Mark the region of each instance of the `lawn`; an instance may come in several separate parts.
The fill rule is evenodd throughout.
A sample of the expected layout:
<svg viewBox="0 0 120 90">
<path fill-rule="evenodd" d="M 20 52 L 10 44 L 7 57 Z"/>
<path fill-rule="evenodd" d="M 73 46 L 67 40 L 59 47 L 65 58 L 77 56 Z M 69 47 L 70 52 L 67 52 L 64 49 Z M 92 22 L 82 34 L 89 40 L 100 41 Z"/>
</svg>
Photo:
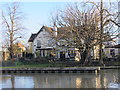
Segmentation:
<svg viewBox="0 0 120 90">
<path fill-rule="evenodd" d="M 4 61 L 6 62 L 2 62 L 2 66 L 0 68 L 34 68 L 47 67 L 85 67 L 83 65 L 78 62 L 52 62 L 42 63 L 34 62 L 28 63 L 24 63 L 16 61 Z M 105 66 L 120 66 L 120 62 L 115 62 L 111 61 L 113 62 L 105 62 Z M 97 65 L 93 65 L 91 66 L 95 66 Z M 92 67 L 90 66 L 89 66 L 87 67 Z"/>
<path fill-rule="evenodd" d="M 1 67 L 0 68 L 33 68 L 46 67 L 64 67 L 66 65 L 62 63 L 52 63 L 54 62 L 50 63 L 42 63 L 44 64 L 36 63 L 26 63 L 26 64 L 19 62 L 12 62 L 8 61 L 10 62 L 5 62 L 3 66 Z"/>
</svg>

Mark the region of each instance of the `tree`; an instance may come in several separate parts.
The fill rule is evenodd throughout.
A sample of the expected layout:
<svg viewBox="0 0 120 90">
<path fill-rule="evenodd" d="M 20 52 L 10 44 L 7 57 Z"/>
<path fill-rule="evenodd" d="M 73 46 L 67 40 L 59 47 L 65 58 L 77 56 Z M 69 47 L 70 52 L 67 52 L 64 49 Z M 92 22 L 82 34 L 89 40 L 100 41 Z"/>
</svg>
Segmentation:
<svg viewBox="0 0 120 90">
<path fill-rule="evenodd" d="M 21 11 L 20 10 L 20 4 L 15 2 L 8 4 L 7 5 L 2 11 L 2 18 L 3 24 L 2 22 L 3 28 L 7 37 L 7 40 L 9 44 L 8 47 L 10 53 L 10 57 L 12 60 L 14 53 L 14 48 L 13 50 L 15 41 L 19 39 L 20 38 L 22 38 L 20 35 L 21 30 L 25 28 L 22 27 L 22 21 L 23 15 Z"/>
<path fill-rule="evenodd" d="M 70 48 L 78 48 L 80 53 L 81 53 L 81 63 L 83 63 L 87 62 L 91 52 L 90 52 L 93 47 L 94 46 L 98 44 L 98 39 L 99 31 L 98 27 L 99 23 L 98 24 L 99 18 L 97 17 L 98 15 L 98 13 L 95 7 L 93 5 L 92 7 L 88 9 L 88 8 L 84 10 L 83 11 L 79 9 L 78 5 L 75 5 L 75 7 L 70 6 L 64 11 L 63 11 L 60 13 L 59 14 L 54 21 L 56 21 L 57 24 L 59 28 L 58 37 L 57 36 L 58 43 L 59 41 L 61 45 L 58 45 L 61 47 L 62 45 L 65 49 L 65 47 Z"/>
<path fill-rule="evenodd" d="M 77 4 L 74 6 L 69 5 L 64 11 L 60 11 L 59 14 L 58 13 L 54 19 L 53 17 L 53 22 L 56 23 L 57 27 L 59 27 L 59 32 L 57 39 L 58 43 L 59 42 L 63 44 L 58 46 L 68 47 L 67 48 L 71 47 L 78 48 L 80 53 L 81 53 L 81 62 L 84 63 L 88 62 L 89 60 L 92 48 L 93 48 L 98 45 L 100 46 L 100 55 L 102 55 L 102 46 L 103 42 L 111 41 L 112 40 L 117 37 L 117 35 L 113 37 L 113 36 L 107 33 L 110 32 L 110 29 L 113 25 L 113 24 L 110 23 L 113 22 L 116 26 L 117 24 L 115 21 L 115 15 L 110 13 L 109 10 L 105 9 L 103 11 L 102 0 L 100 6 L 98 4 L 96 8 L 96 4 L 86 3 L 83 5 L 81 2 L 79 5 Z M 110 28 L 106 28 L 109 26 Z M 61 32 L 63 33 L 60 34 L 60 32 Z M 80 6 L 81 4 L 81 8 Z"/>
<path fill-rule="evenodd" d="M 105 6 L 105 2 L 104 4 L 103 0 L 100 0 L 100 4 L 98 4 L 94 2 L 88 2 L 91 3 L 96 6 L 99 12 L 100 19 L 99 23 L 100 21 L 100 37 L 99 52 L 99 59 L 101 64 L 105 64 L 103 62 L 103 49 L 102 51 L 103 43 L 106 41 L 111 41 L 117 38 L 120 34 L 115 32 L 117 32 L 117 28 L 116 30 L 111 30 L 116 28 L 114 26 L 114 25 L 118 27 L 120 27 L 119 22 L 117 22 L 117 19 L 119 15 L 118 15 L 117 11 L 114 12 L 113 10 L 116 10 L 114 9 L 112 7 L 113 4 L 110 2 L 109 1 L 110 4 L 110 8 L 103 7 Z M 109 33 L 110 38 L 103 40 L 104 39 L 103 34 L 106 33 L 104 32 Z M 111 11 L 113 12 L 110 12 Z"/>
</svg>

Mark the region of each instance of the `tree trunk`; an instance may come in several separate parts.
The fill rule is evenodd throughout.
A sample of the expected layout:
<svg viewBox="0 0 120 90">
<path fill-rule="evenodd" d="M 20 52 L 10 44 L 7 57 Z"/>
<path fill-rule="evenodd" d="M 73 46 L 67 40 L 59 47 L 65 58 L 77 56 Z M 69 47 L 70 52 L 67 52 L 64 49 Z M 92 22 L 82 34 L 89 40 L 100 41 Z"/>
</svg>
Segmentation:
<svg viewBox="0 0 120 90">
<path fill-rule="evenodd" d="M 83 64 L 84 64 L 86 56 L 87 56 L 87 50 L 83 51 L 81 54 L 81 58 L 80 63 Z"/>
<path fill-rule="evenodd" d="M 103 64 L 102 52 L 102 48 L 103 44 L 102 46 L 103 42 L 103 39 L 102 41 L 103 37 L 103 0 L 101 0 L 100 13 L 100 23 L 101 21 L 100 25 L 101 29 L 100 27 L 100 45 L 99 49 L 100 47 L 99 52 L 99 58 L 100 64 Z"/>
<path fill-rule="evenodd" d="M 80 59 L 81 64 L 85 64 L 83 65 L 89 64 L 91 54 L 90 56 L 91 52 L 91 49 L 87 46 L 89 45 L 86 45 L 86 49 L 84 51 L 81 55 L 81 61 Z"/>
<path fill-rule="evenodd" d="M 14 58 L 13 57 L 13 53 L 14 55 L 13 50 L 13 45 L 11 41 L 10 50 L 10 59 Z"/>
<path fill-rule="evenodd" d="M 91 50 L 89 49 L 87 49 L 87 52 L 86 57 L 84 63 L 84 65 L 89 65 L 90 64 L 91 56 Z"/>
<path fill-rule="evenodd" d="M 10 37 L 10 59 L 12 59 L 14 54 L 13 49 L 13 32 L 11 32 Z"/>
</svg>

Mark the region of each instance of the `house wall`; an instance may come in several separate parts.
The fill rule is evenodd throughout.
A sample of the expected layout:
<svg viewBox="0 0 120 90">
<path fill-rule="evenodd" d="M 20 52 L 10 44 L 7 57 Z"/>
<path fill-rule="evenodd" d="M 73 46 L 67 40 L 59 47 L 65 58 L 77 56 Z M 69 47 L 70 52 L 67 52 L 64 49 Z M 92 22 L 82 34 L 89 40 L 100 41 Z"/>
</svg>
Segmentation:
<svg viewBox="0 0 120 90">
<path fill-rule="evenodd" d="M 80 56 L 80 52 L 78 51 L 76 51 L 75 61 L 80 61 L 81 57 Z"/>
<path fill-rule="evenodd" d="M 99 45 L 95 46 L 94 45 L 93 53 L 92 51 L 91 56 L 92 54 L 94 59 L 99 59 Z"/>
<path fill-rule="evenodd" d="M 7 51 L 3 51 L 2 54 L 2 59 L 5 61 L 7 61 L 9 57 L 9 52 Z"/>
<path fill-rule="evenodd" d="M 28 50 L 26 50 L 30 53 L 34 53 L 31 51 L 33 51 L 32 42 L 29 42 Z"/>
<path fill-rule="evenodd" d="M 1 50 L 0 53 L 0 63 L 3 59 L 3 55 Z"/>
<path fill-rule="evenodd" d="M 57 51 L 57 58 L 60 58 L 60 54 L 61 52 L 65 52 L 65 58 L 70 58 L 68 50 L 69 51 L 71 51 L 76 54 L 74 58 L 76 62 L 77 61 L 80 61 L 81 57 L 80 58 L 80 53 L 77 48 L 70 48 L 68 49 L 64 48 L 60 48 L 59 46 L 59 51 Z"/>
<path fill-rule="evenodd" d="M 49 47 L 48 42 L 48 41 L 52 39 L 52 37 L 49 32 L 44 29 L 42 29 L 44 30 L 40 32 L 34 40 L 32 44 L 32 50 L 33 48 L 32 52 L 33 51 L 32 53 L 34 53 L 34 56 L 37 48 L 37 40 L 40 40 L 41 44 L 41 48 L 48 48 Z M 36 57 L 36 56 L 35 55 L 35 57 Z"/>
<path fill-rule="evenodd" d="M 114 50 L 115 52 L 115 56 L 118 55 L 119 55 L 119 49 L 117 48 L 105 48 L 104 50 L 106 57 L 111 58 L 112 58 L 112 56 L 110 50 Z"/>
</svg>

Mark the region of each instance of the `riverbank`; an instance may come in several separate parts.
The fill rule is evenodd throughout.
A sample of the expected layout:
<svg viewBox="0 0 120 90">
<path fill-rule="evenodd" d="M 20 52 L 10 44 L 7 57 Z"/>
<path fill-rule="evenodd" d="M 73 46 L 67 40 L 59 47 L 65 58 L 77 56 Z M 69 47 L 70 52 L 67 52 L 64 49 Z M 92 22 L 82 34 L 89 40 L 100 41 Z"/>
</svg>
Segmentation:
<svg viewBox="0 0 120 90">
<path fill-rule="evenodd" d="M 53 67 L 53 66 L 52 67 L 48 67 L 48 65 L 50 65 L 50 64 L 45 64 L 45 65 L 36 65 L 35 67 L 34 65 L 26 65 L 26 66 L 16 66 L 16 67 L 0 67 L 0 69 L 19 69 L 20 68 L 24 69 L 24 68 L 32 69 L 32 68 L 36 68 L 37 69 L 38 68 L 39 69 L 39 68 L 91 68 L 92 67 L 93 68 L 93 66 L 82 66 L 82 67 L 64 67 L 62 66 L 62 67 L 58 65 L 56 65 L 56 67 Z M 100 69 L 120 69 L 120 66 L 94 66 L 95 69 L 96 67 L 100 67 Z M 47 66 L 47 67 L 46 67 Z"/>
<path fill-rule="evenodd" d="M 3 68 L 1 69 L 2 73 L 25 73 L 23 72 L 28 73 L 99 73 L 100 69 L 99 67 L 48 67 L 44 68 Z"/>
<path fill-rule="evenodd" d="M 55 68 L 61 68 L 59 69 L 64 68 L 75 68 L 79 69 L 80 68 L 84 68 L 86 70 L 85 68 L 89 68 L 93 70 L 93 68 L 98 68 L 98 66 L 101 70 L 104 69 L 120 69 L 120 65 L 119 64 L 120 62 L 114 62 L 113 65 L 108 65 L 113 62 L 108 62 L 107 66 L 106 64 L 103 66 L 92 64 L 94 65 L 85 65 L 81 64 L 78 62 L 73 61 L 65 62 L 60 61 L 62 62 L 54 62 L 40 63 L 35 62 L 27 63 L 23 63 L 16 61 L 5 61 L 7 62 L 3 62 L 3 65 L 2 63 L 0 68 L 4 70 L 5 70 L 9 69 L 7 70 L 13 69 L 14 70 L 21 69 L 26 70 L 27 67 L 28 70 L 33 69 L 32 72 L 34 70 L 38 70 L 39 69 L 40 70 L 42 68 L 48 68 L 46 69 L 50 68 L 54 69 Z"/>
<path fill-rule="evenodd" d="M 100 70 L 109 69 L 120 69 L 120 66 L 108 66 L 110 67 L 106 66 L 108 67 L 43 67 L 39 68 L 41 67 L 37 68 L 39 67 L 35 68 L 36 67 L 32 68 L 21 68 L 23 67 L 17 68 L 4 68 L 4 67 L 0 69 L 1 72 L 4 73 L 96 73 L 96 74 L 100 72 Z"/>
<path fill-rule="evenodd" d="M 31 62 L 27 63 L 29 62 L 23 62 L 25 63 L 17 61 L 12 61 L 8 60 L 10 61 L 5 61 L 1 63 L 0 64 L 1 69 L 2 67 L 5 68 L 32 68 L 47 67 L 100 67 L 101 66 L 103 68 L 113 66 L 120 66 L 120 61 L 114 61 L 104 62 L 104 66 L 102 66 L 98 63 L 100 62 L 93 62 L 93 63 L 88 65 L 84 65 L 79 62 L 71 61 L 58 61 L 44 62 Z"/>
<path fill-rule="evenodd" d="M 8 67 L 2 67 L 1 66 L 0 71 L 2 71 L 2 73 L 20 73 L 18 72 L 22 73 L 24 72 L 27 73 L 87 73 L 85 72 L 90 73 L 99 73 L 100 70 L 109 69 L 120 69 L 120 66 L 84 66 L 70 67 L 63 66 L 62 64 L 53 64 L 55 65 L 48 63 L 50 64 L 46 64 L 32 65 L 25 65 L 21 66 L 20 64 L 20 66 Z"/>
</svg>

